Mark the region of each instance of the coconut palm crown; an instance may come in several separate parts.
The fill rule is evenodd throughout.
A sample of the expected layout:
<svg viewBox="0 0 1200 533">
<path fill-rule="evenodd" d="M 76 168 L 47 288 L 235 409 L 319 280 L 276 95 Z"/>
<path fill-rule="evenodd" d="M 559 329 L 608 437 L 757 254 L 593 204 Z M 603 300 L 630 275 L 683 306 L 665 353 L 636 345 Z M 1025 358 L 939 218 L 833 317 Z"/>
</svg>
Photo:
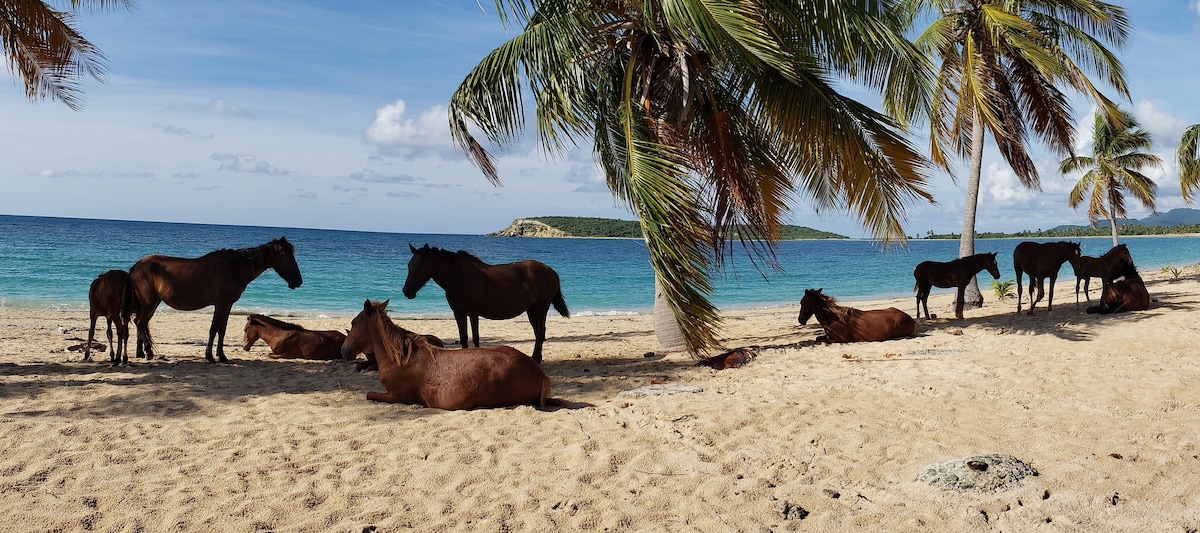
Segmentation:
<svg viewBox="0 0 1200 533">
<path fill-rule="evenodd" d="M 737 224 L 750 228 L 742 243 L 757 257 L 772 260 L 779 228 L 794 199 L 807 196 L 818 210 L 846 209 L 856 215 L 871 234 L 888 241 L 904 240 L 902 222 L 909 202 L 932 199 L 925 188 L 927 161 L 903 138 L 898 122 L 840 93 L 834 83 L 848 79 L 885 94 L 894 105 L 927 106 L 933 71 L 900 32 L 889 1 L 823 2 L 696 0 L 497 0 L 502 20 L 520 22 L 522 31 L 481 60 L 451 97 L 449 115 L 453 137 L 490 181 L 499 180 L 495 161 L 474 132 L 503 149 L 520 141 L 525 124 L 525 98 L 532 98 L 538 141 L 547 154 L 558 155 L 587 141 L 612 193 L 638 216 L 659 285 L 693 355 L 718 345 L 719 315 L 708 299 L 712 289 L 709 275 L 728 253 L 727 240 Z"/>
<path fill-rule="evenodd" d="M 1186 129 L 1177 148 L 1177 163 L 1179 168 L 1182 193 L 1185 200 L 1191 204 L 1194 192 L 1200 187 L 1200 151 L 1198 147 L 1200 139 L 1200 124 L 1195 124 Z"/>
</svg>

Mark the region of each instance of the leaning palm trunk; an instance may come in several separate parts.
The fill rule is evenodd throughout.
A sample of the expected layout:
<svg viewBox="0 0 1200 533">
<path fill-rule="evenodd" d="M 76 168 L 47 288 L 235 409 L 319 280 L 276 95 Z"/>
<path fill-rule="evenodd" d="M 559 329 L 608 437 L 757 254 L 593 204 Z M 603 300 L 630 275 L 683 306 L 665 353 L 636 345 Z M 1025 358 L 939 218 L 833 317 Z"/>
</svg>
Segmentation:
<svg viewBox="0 0 1200 533">
<path fill-rule="evenodd" d="M 971 156 L 962 234 L 960 238 L 960 258 L 975 254 L 974 242 L 976 217 L 982 169 L 982 160 L 984 145 L 984 126 L 977 113 L 973 122 Z M 983 298 L 978 286 L 977 279 L 973 276 L 963 295 L 963 308 L 978 308 L 982 306 Z"/>
<path fill-rule="evenodd" d="M 688 350 L 684 335 L 664 294 L 657 273 L 655 279 L 655 291 L 653 315 L 653 324 L 659 352 L 664 353 L 682 352 Z"/>
<path fill-rule="evenodd" d="M 1118 244 L 1118 234 L 1117 223 L 1115 215 L 1110 210 L 1109 215 L 1110 228 L 1113 245 L 1115 248 Z"/>
</svg>

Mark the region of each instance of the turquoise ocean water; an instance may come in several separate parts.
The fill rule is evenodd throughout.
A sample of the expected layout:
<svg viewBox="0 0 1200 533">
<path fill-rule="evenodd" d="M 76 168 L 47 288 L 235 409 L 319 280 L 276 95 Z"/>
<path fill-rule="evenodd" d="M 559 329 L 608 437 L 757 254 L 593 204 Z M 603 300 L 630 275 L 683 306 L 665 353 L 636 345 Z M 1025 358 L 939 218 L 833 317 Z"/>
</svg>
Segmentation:
<svg viewBox="0 0 1200 533">
<path fill-rule="evenodd" d="M 304 284 L 293 291 L 271 270 L 250 284 L 234 311 L 299 315 L 351 315 L 360 309 L 364 299 L 392 299 L 391 314 L 400 317 L 450 317 L 442 292 L 432 281 L 411 301 L 399 293 L 405 279 L 409 243 L 469 251 L 490 264 L 536 258 L 559 272 L 567 305 L 575 315 L 647 312 L 653 304 L 653 278 L 643 242 L 629 239 L 530 239 L 459 235 L 400 234 L 302 229 L 50 218 L 0 215 L 0 309 L 86 310 L 88 286 L 97 275 L 112 268 L 125 270 L 149 253 L 194 258 L 218 248 L 248 248 L 282 236 L 294 244 Z M 724 273 L 715 275 L 716 291 L 712 300 L 723 309 L 763 307 L 798 303 L 804 289 L 817 288 L 844 301 L 913 295 L 912 267 L 924 260 L 947 261 L 957 256 L 958 241 L 911 240 L 907 246 L 884 250 L 874 242 L 859 240 L 781 242 L 778 258 L 784 270 L 759 273 L 740 250 Z M 1141 271 L 1156 270 L 1168 264 L 1182 266 L 1200 262 L 1200 237 L 1123 237 Z M 998 252 L 1002 279 L 1014 279 L 1010 254 L 1021 239 L 977 240 L 977 252 Z M 1100 255 L 1111 247 L 1110 238 L 1081 239 L 1085 255 Z M 1072 280 L 1070 266 L 1063 266 L 1059 281 Z M 980 280 L 986 291 L 987 276 Z"/>
</svg>

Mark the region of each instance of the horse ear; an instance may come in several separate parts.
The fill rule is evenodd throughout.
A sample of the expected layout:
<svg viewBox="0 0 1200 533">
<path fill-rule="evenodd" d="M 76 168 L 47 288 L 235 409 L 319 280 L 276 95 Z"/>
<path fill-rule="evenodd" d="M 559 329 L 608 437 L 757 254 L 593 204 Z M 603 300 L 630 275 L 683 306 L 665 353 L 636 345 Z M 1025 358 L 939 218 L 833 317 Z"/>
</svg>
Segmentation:
<svg viewBox="0 0 1200 533">
<path fill-rule="evenodd" d="M 411 252 L 415 254 L 417 251 L 417 249 L 410 243 L 409 242 L 409 247 Z"/>
<path fill-rule="evenodd" d="M 368 299 L 364 301 L 364 311 L 370 311 L 371 309 L 371 301 Z"/>
<path fill-rule="evenodd" d="M 814 291 L 818 294 L 822 294 L 823 288 L 819 288 Z"/>
<path fill-rule="evenodd" d="M 382 311 L 386 311 L 388 305 L 390 301 L 390 297 L 388 300 L 383 301 L 380 305 L 379 309 Z"/>
</svg>

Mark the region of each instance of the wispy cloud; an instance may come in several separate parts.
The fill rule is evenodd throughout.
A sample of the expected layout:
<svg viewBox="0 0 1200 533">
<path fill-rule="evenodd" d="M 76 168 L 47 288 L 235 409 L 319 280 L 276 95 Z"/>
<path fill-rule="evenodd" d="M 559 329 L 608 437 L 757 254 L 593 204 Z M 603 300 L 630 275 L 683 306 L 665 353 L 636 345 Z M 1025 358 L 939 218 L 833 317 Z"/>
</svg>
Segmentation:
<svg viewBox="0 0 1200 533">
<path fill-rule="evenodd" d="M 209 115 L 227 116 L 241 118 L 254 118 L 254 114 L 244 110 L 237 105 L 222 99 L 214 99 L 207 102 L 172 102 L 166 107 L 166 111 L 194 113 Z"/>
<path fill-rule="evenodd" d="M 450 137 L 445 108 L 441 106 L 434 106 L 414 117 L 407 115 L 406 110 L 407 106 L 403 99 L 376 110 L 376 116 L 363 132 L 364 141 L 375 147 L 381 155 L 406 158 L 437 155 L 441 156 L 458 153 Z"/>
<path fill-rule="evenodd" d="M 71 169 L 66 169 L 62 170 L 51 168 L 47 168 L 37 172 L 31 172 L 26 174 L 30 175 L 34 175 L 45 178 L 72 178 L 81 177 L 94 178 L 103 176 L 103 173 L 99 171 L 82 171 Z"/>
<path fill-rule="evenodd" d="M 407 191 L 389 191 L 386 195 L 386 197 L 393 198 L 418 198 L 422 196 L 419 194 Z"/>
<path fill-rule="evenodd" d="M 239 154 L 218 153 L 211 155 L 211 159 L 216 160 L 221 162 L 217 170 L 224 171 L 232 171 L 248 173 L 285 174 L 289 172 L 276 169 L 266 161 L 257 160 L 255 156 L 247 154 Z"/>
<path fill-rule="evenodd" d="M 424 180 L 406 174 L 386 175 L 370 169 L 366 169 L 350 174 L 348 177 L 352 180 L 367 183 L 387 183 L 391 184 L 402 183 L 413 183 Z"/>
<path fill-rule="evenodd" d="M 154 178 L 156 175 L 152 172 L 114 172 L 110 175 L 115 178 Z"/>
<path fill-rule="evenodd" d="M 211 134 L 198 134 L 186 128 L 169 125 L 154 123 L 152 127 L 169 135 L 186 136 L 194 137 L 205 140 L 209 140 L 215 137 Z"/>
</svg>

